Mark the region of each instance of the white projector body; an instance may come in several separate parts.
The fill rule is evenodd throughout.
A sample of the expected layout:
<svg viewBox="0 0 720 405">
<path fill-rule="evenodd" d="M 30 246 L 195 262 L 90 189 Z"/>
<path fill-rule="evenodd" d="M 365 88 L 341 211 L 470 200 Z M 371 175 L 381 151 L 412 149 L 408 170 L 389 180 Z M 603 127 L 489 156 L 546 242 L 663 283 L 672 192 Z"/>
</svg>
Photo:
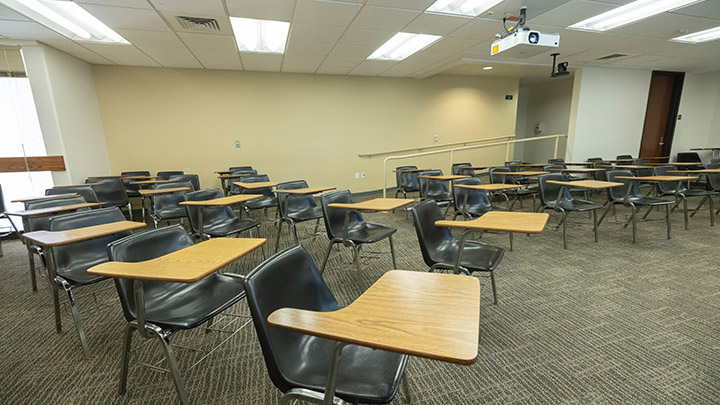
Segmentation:
<svg viewBox="0 0 720 405">
<path fill-rule="evenodd" d="M 545 52 L 550 48 L 557 48 L 559 45 L 559 34 L 541 33 L 537 31 L 527 30 L 520 30 L 493 42 L 491 46 L 491 56 L 501 53 L 505 56 L 516 58 L 528 58 Z"/>
</svg>

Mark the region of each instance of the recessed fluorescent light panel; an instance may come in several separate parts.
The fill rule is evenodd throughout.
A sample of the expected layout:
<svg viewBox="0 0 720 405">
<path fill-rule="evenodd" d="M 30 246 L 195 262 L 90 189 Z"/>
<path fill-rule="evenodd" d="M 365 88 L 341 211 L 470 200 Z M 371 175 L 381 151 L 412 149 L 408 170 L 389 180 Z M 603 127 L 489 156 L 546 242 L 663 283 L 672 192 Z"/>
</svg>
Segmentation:
<svg viewBox="0 0 720 405">
<path fill-rule="evenodd" d="M 638 21 L 665 12 L 684 7 L 705 0 L 637 0 L 630 3 L 601 14 L 579 22 L 568 27 L 574 29 L 600 32 L 605 31 Z"/>
<path fill-rule="evenodd" d="M 129 42 L 77 4 L 71 1 L 51 0 L 0 0 L 0 3 L 73 40 L 78 41 L 125 44 L 129 44 Z"/>
<path fill-rule="evenodd" d="M 290 24 L 289 22 L 233 17 L 229 17 L 240 52 L 255 52 L 260 53 L 283 54 L 285 50 Z"/>
<path fill-rule="evenodd" d="M 711 41 L 720 39 L 720 27 L 713 28 L 698 32 L 681 36 L 680 37 L 672 38 L 671 41 L 690 43 L 699 43 Z"/>
<path fill-rule="evenodd" d="M 425 10 L 428 12 L 450 14 L 471 16 L 475 17 L 502 2 L 504 0 L 438 0 Z"/>
<path fill-rule="evenodd" d="M 419 51 L 440 39 L 442 36 L 409 33 L 399 32 L 369 56 L 367 59 L 374 60 L 400 61 Z"/>
</svg>

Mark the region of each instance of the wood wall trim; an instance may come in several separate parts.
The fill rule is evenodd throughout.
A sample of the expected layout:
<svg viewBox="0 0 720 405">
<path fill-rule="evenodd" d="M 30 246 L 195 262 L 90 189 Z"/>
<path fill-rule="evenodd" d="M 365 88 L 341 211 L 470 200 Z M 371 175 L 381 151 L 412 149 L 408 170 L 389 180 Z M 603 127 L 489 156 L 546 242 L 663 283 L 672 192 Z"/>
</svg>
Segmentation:
<svg viewBox="0 0 720 405">
<path fill-rule="evenodd" d="M 40 171 L 65 171 L 66 168 L 63 156 L 36 156 L 32 157 L 0 157 L 0 173 L 15 172 Z"/>
</svg>

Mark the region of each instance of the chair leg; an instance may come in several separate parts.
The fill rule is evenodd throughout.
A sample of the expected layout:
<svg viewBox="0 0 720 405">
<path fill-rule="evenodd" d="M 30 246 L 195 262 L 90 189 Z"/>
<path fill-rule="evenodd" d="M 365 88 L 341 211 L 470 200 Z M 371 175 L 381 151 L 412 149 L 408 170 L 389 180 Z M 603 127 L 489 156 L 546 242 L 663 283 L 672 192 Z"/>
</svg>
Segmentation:
<svg viewBox="0 0 720 405">
<path fill-rule="evenodd" d="M 129 217 L 130 221 L 133 221 L 133 216 L 132 205 L 128 200 L 127 209 L 128 209 Z"/>
<path fill-rule="evenodd" d="M 692 214 L 690 214 L 690 217 L 694 217 L 695 215 L 698 211 L 705 203 L 708 200 L 709 196 L 705 196 L 700 202 L 697 207 L 693 210 Z"/>
<path fill-rule="evenodd" d="M 402 386 L 404 394 L 405 400 L 404 402 L 408 404 L 412 404 L 411 392 L 409 386 L 407 373 L 403 376 L 402 381 Z"/>
<path fill-rule="evenodd" d="M 635 205 L 631 206 L 632 210 L 631 219 L 632 223 L 633 239 L 633 244 L 636 243 L 636 228 L 637 230 L 636 221 L 636 210 Z M 668 220 L 669 218 L 669 206 L 668 208 Z"/>
<path fill-rule="evenodd" d="M 280 237 L 282 230 L 282 226 L 284 221 L 281 220 L 279 223 L 276 237 L 275 252 L 277 253 L 279 249 L 279 245 Z"/>
<path fill-rule="evenodd" d="M 491 284 L 493 296 L 493 302 L 496 306 L 497 304 L 497 300 L 496 285 L 495 281 L 494 272 L 492 271 L 491 270 L 490 275 Z"/>
<path fill-rule="evenodd" d="M 84 353 L 86 358 L 90 360 L 90 353 L 80 315 L 76 305 L 75 301 L 70 284 L 63 280 L 57 280 L 63 287 L 65 291 L 70 305 L 71 311 L 76 328 L 81 344 Z"/>
<path fill-rule="evenodd" d="M 29 263 L 31 281 L 32 291 L 35 292 L 37 291 L 37 283 L 36 279 L 35 266 L 34 253 L 29 242 L 27 244 L 27 248 Z"/>
<path fill-rule="evenodd" d="M 396 189 L 395 196 L 394 198 L 397 198 L 400 191 L 400 189 Z"/>
<path fill-rule="evenodd" d="M 258 223 L 258 225 L 252 228 L 251 229 L 251 236 L 252 234 L 252 229 L 254 229 L 256 234 L 256 238 L 260 238 L 260 235 L 259 230 L 260 226 Z M 259 248 L 261 248 L 261 252 L 263 257 L 263 261 L 267 259 L 266 254 L 264 249 L 264 245 L 263 245 Z"/>
<path fill-rule="evenodd" d="M 670 209 L 669 205 L 666 205 L 666 217 L 667 235 L 667 239 L 671 239 L 671 232 L 670 213 Z"/>
<path fill-rule="evenodd" d="M 567 226 L 566 213 L 563 209 L 562 213 L 562 217 L 563 235 L 563 243 L 564 249 L 567 249 L 567 245 L 566 236 Z"/>
<path fill-rule="evenodd" d="M 119 381 L 118 392 L 120 395 L 124 395 L 126 393 L 127 381 L 129 366 L 129 361 L 131 354 L 131 349 L 132 335 L 136 328 L 133 324 L 128 323 L 126 326 L 125 331 L 120 369 L 120 377 Z"/>
<path fill-rule="evenodd" d="M 313 235 L 316 235 L 318 231 L 319 223 L 320 225 L 320 219 L 319 217 L 316 221 L 314 228 Z"/>
<path fill-rule="evenodd" d="M 360 259 L 359 261 L 360 251 L 360 245 L 357 245 L 353 244 L 352 246 L 354 253 L 354 261 L 356 268 L 358 272 L 361 272 Z"/>
<path fill-rule="evenodd" d="M 60 310 L 59 297 L 59 291 L 57 286 L 50 282 L 51 297 L 52 297 L 54 309 L 55 321 L 56 331 L 58 334 L 62 332 L 62 323 Z"/>
<path fill-rule="evenodd" d="M 393 241 L 392 235 L 390 235 L 388 239 L 389 239 L 390 248 L 392 261 L 393 267 L 393 269 L 397 269 L 396 259 Z"/>
<path fill-rule="evenodd" d="M 709 204 L 710 216 L 711 226 L 714 226 L 715 224 L 715 219 L 714 202 L 712 196 L 708 196 L 709 200 Z"/>
<path fill-rule="evenodd" d="M 147 328 L 154 332 L 160 341 L 164 350 L 166 359 L 169 367 L 171 376 L 173 380 L 179 399 L 182 404 L 189 404 L 183 381 L 178 368 L 172 347 L 170 344 L 168 335 L 152 328 Z"/>
<path fill-rule="evenodd" d="M 297 227 L 295 223 L 296 222 L 291 222 L 290 225 L 292 228 L 293 233 L 296 246 L 297 245 L 299 245 L 299 240 L 297 232 Z"/>
<path fill-rule="evenodd" d="M 684 220 L 685 230 L 689 230 L 689 217 L 687 203 L 687 197 L 683 196 L 682 199 L 684 215 Z"/>
<path fill-rule="evenodd" d="M 598 241 L 598 235 L 597 216 L 597 211 L 595 208 L 593 211 L 592 209 L 593 222 L 593 226 L 595 242 L 597 243 Z"/>
<path fill-rule="evenodd" d="M 321 267 L 321 275 L 323 274 L 326 266 L 329 259 L 330 254 L 334 243 L 332 242 L 334 241 L 330 241 L 328 246 L 327 249 L 325 257 L 323 263 Z"/>
</svg>

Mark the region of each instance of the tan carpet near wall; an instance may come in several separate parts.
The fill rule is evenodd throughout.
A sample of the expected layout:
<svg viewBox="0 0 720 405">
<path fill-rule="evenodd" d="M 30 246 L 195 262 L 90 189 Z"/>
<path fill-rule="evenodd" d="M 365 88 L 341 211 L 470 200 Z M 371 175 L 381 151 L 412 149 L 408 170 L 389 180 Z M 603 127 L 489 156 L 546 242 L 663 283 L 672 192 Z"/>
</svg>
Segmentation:
<svg viewBox="0 0 720 405">
<path fill-rule="evenodd" d="M 586 225 L 569 225 L 569 250 L 563 250 L 561 232 L 551 228 L 537 236 L 516 235 L 514 252 L 508 252 L 497 271 L 498 306 L 491 305 L 490 288 L 484 288 L 481 315 L 481 340 L 477 364 L 466 367 L 413 358 L 407 371 L 414 404 L 446 404 L 571 403 L 584 404 L 717 404 L 720 397 L 720 266 L 717 255 L 720 225 L 711 229 L 706 209 L 691 220 L 691 231 L 683 230 L 681 213 L 673 213 L 673 240 L 666 240 L 661 213 L 650 215 L 655 221 L 639 224 L 638 244 L 631 245 L 631 231 L 611 218 L 600 228 L 600 243 L 594 244 L 587 215 L 570 215 Z M 175 389 L 167 376 L 137 364 L 161 359 L 161 349 L 155 341 L 148 344 L 136 334 L 126 397 L 116 394 L 122 332 L 125 323 L 111 280 L 94 287 L 102 306 L 89 297 L 79 300 L 93 359 L 84 361 L 70 315 L 63 315 L 64 334 L 55 333 L 48 285 L 40 278 L 40 292 L 31 294 L 25 250 L 18 241 L 6 241 L 0 264 L 3 281 L 0 285 L 0 404 L 33 403 L 74 404 L 87 403 L 175 403 Z M 276 404 L 280 394 L 269 380 L 254 329 L 251 323 L 206 361 L 184 374 L 188 393 L 194 404 Z M 349 250 L 329 262 L 325 279 L 343 305 L 353 300 L 391 266 L 389 253 L 364 261 L 364 271 L 359 275 L 350 263 Z M 399 227 L 396 239 L 398 268 L 425 271 L 414 229 L 403 213 L 366 215 L 367 219 Z M 173 335 L 172 342 L 194 347 L 212 347 L 223 335 L 198 331 Z M 324 236 L 302 242 L 319 262 L 327 242 Z M 201 356 L 195 352 L 179 349 L 180 367 L 185 370 Z M 482 241 L 508 248 L 507 234 L 487 234 Z M 245 273 L 260 261 L 259 254 L 239 261 L 239 270 Z M 388 243 L 382 242 L 367 250 L 387 252 Z M 304 223 L 299 230 L 303 236 L 312 230 L 312 223 Z M 264 236 L 274 236 L 274 227 L 263 225 Z M 244 301 L 232 310 L 247 314 Z M 618 219 L 624 218 L 626 210 L 618 207 Z M 402 403 L 402 391 L 393 403 Z"/>
</svg>

